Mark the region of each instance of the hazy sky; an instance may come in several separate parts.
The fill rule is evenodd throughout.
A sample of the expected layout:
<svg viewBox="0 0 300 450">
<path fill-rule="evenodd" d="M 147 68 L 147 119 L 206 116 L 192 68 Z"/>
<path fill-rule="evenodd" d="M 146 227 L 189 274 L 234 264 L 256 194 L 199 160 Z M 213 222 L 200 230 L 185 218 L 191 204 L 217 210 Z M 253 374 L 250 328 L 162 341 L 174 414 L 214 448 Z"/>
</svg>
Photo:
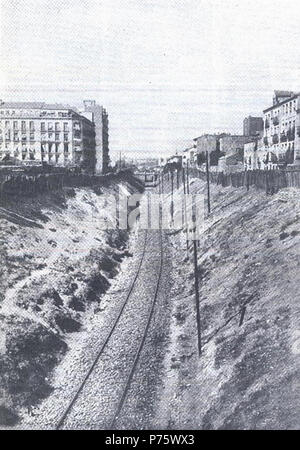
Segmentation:
<svg viewBox="0 0 300 450">
<path fill-rule="evenodd" d="M 78 106 L 84 98 L 94 98 L 108 109 L 110 120 L 110 148 L 115 156 L 120 150 L 127 153 L 141 151 L 150 155 L 167 154 L 188 146 L 193 138 L 205 132 L 223 131 L 242 132 L 242 119 L 250 113 L 258 114 L 271 103 L 273 89 L 300 90 L 300 2 L 295 0 L 60 0 L 0 0 L 1 28 L 0 98 L 4 100 L 26 100 L 64 102 Z"/>
</svg>

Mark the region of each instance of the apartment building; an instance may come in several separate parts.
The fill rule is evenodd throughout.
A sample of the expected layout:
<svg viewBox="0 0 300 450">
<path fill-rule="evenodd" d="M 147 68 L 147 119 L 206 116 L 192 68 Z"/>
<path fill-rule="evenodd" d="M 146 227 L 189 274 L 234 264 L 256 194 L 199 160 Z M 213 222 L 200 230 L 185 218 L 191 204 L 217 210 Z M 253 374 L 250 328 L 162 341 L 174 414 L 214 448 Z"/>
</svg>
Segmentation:
<svg viewBox="0 0 300 450">
<path fill-rule="evenodd" d="M 289 165 L 300 165 L 300 94 L 289 91 L 275 91 L 272 106 L 264 110 L 264 123 L 263 144 L 266 155 L 266 168 L 283 168 Z"/>
<path fill-rule="evenodd" d="M 260 117 L 249 116 L 244 119 L 243 124 L 243 134 L 248 137 L 259 136 L 262 134 L 264 126 L 263 118 L 261 117 Z"/>
<path fill-rule="evenodd" d="M 109 152 L 109 124 L 108 115 L 106 109 L 102 106 L 97 104 L 95 100 L 84 100 L 84 109 L 80 111 L 82 115 L 94 123 L 95 127 L 96 138 L 95 159 L 96 157 L 95 169 L 96 174 L 104 173 L 108 173 L 110 161 Z"/>
<path fill-rule="evenodd" d="M 191 167 L 195 165 L 197 161 L 196 155 L 196 151 L 195 146 L 193 146 L 186 149 L 182 152 L 182 164 L 183 166 L 187 166 L 189 165 Z"/>
<path fill-rule="evenodd" d="M 225 154 L 225 155 L 242 154 L 244 148 L 244 144 L 249 141 L 249 137 L 248 136 L 238 135 L 226 135 L 222 137 L 221 137 L 219 141 L 219 146 L 220 152 Z"/>
<path fill-rule="evenodd" d="M 71 166 L 78 166 L 88 171 L 94 172 L 95 162 L 95 127 L 94 123 L 69 106 L 54 104 L 47 104 L 43 102 L 4 102 L 0 101 L 0 160 L 10 159 L 15 162 L 22 162 L 39 161 L 54 165 Z"/>
</svg>

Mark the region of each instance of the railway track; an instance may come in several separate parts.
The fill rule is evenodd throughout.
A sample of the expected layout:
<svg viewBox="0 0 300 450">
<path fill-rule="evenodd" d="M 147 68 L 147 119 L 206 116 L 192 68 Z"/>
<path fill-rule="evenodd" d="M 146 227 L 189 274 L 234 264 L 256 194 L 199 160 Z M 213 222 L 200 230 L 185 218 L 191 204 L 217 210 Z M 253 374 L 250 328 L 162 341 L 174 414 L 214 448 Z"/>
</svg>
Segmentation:
<svg viewBox="0 0 300 450">
<path fill-rule="evenodd" d="M 122 318 L 135 289 L 140 276 L 147 251 L 147 246 L 149 239 L 149 233 L 146 229 L 142 253 L 135 276 L 131 284 L 121 308 L 105 340 L 97 354 L 91 366 L 65 411 L 54 429 L 58 430 L 62 429 L 66 423 L 80 397 L 83 396 L 83 391 L 87 383 L 91 379 L 107 348 L 116 333 L 116 329 Z M 129 392 L 130 388 L 148 333 L 155 308 L 160 286 L 163 264 L 163 250 L 161 229 L 159 232 L 159 249 L 160 255 L 154 293 L 152 297 L 151 304 L 141 337 L 137 348 L 135 352 L 134 358 L 122 388 L 122 392 L 114 409 L 112 417 L 107 424 L 107 428 L 112 429 L 114 428 L 119 417 Z"/>
</svg>

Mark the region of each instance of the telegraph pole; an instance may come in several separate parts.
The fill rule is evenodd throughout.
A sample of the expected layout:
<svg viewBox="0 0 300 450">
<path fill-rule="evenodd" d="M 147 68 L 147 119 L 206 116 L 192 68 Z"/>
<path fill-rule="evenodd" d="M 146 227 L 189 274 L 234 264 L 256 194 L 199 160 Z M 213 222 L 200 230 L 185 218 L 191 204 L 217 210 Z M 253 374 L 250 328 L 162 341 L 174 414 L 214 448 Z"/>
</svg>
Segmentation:
<svg viewBox="0 0 300 450">
<path fill-rule="evenodd" d="M 197 229 L 196 228 L 196 206 L 193 198 L 193 230 L 194 234 L 193 239 L 194 261 L 194 268 L 195 290 L 196 309 L 197 327 L 198 347 L 198 351 L 199 357 L 200 357 L 202 353 L 202 346 L 201 327 L 200 304 L 199 286 L 198 265 L 198 254 L 196 236 Z"/>
<path fill-rule="evenodd" d="M 174 221 L 174 173 L 175 172 L 171 171 L 171 211 L 172 225 Z"/>
<path fill-rule="evenodd" d="M 183 167 L 183 178 L 182 178 L 184 190 L 184 203 L 183 208 L 184 206 L 184 218 L 183 223 L 185 223 L 186 229 L 186 246 L 187 256 L 187 260 L 189 260 L 189 228 L 187 216 L 187 211 L 186 196 L 187 190 L 186 183 L 185 170 Z"/>
<path fill-rule="evenodd" d="M 211 211 L 210 196 L 210 181 L 209 164 L 209 153 L 210 152 L 206 151 L 206 168 L 207 186 L 207 192 L 208 210 L 208 215 L 209 215 Z"/>
</svg>

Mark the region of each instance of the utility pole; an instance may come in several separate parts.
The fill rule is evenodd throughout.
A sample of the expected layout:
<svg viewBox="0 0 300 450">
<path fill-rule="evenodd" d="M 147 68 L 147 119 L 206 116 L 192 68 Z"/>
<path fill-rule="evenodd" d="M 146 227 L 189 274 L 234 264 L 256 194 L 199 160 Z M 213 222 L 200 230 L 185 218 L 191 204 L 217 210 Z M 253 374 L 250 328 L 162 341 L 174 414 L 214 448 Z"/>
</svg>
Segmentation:
<svg viewBox="0 0 300 450">
<path fill-rule="evenodd" d="M 189 226 L 187 218 L 187 212 L 186 195 L 187 191 L 186 190 L 186 183 L 185 170 L 183 167 L 182 182 L 183 180 L 184 194 L 184 203 L 183 208 L 184 206 L 184 213 L 183 211 L 184 216 L 183 225 L 185 222 L 186 230 L 186 244 L 187 260 L 189 260 Z"/>
<path fill-rule="evenodd" d="M 174 221 L 174 173 L 175 172 L 171 171 L 171 211 L 172 225 Z"/>
<path fill-rule="evenodd" d="M 202 346 L 201 327 L 200 304 L 199 288 L 198 265 L 198 254 L 196 236 L 196 207 L 193 199 L 193 230 L 194 234 L 193 239 L 194 261 L 194 269 L 195 289 L 196 311 L 197 324 L 198 346 L 198 351 L 199 357 L 201 356 L 202 352 Z"/>
<path fill-rule="evenodd" d="M 207 192 L 208 210 L 208 215 L 209 215 L 211 211 L 210 198 L 210 181 L 209 164 L 209 153 L 210 152 L 206 151 L 206 168 L 207 186 Z"/>
<path fill-rule="evenodd" d="M 189 187 L 189 161 L 187 161 L 187 194 L 191 193 L 190 192 Z"/>
</svg>

